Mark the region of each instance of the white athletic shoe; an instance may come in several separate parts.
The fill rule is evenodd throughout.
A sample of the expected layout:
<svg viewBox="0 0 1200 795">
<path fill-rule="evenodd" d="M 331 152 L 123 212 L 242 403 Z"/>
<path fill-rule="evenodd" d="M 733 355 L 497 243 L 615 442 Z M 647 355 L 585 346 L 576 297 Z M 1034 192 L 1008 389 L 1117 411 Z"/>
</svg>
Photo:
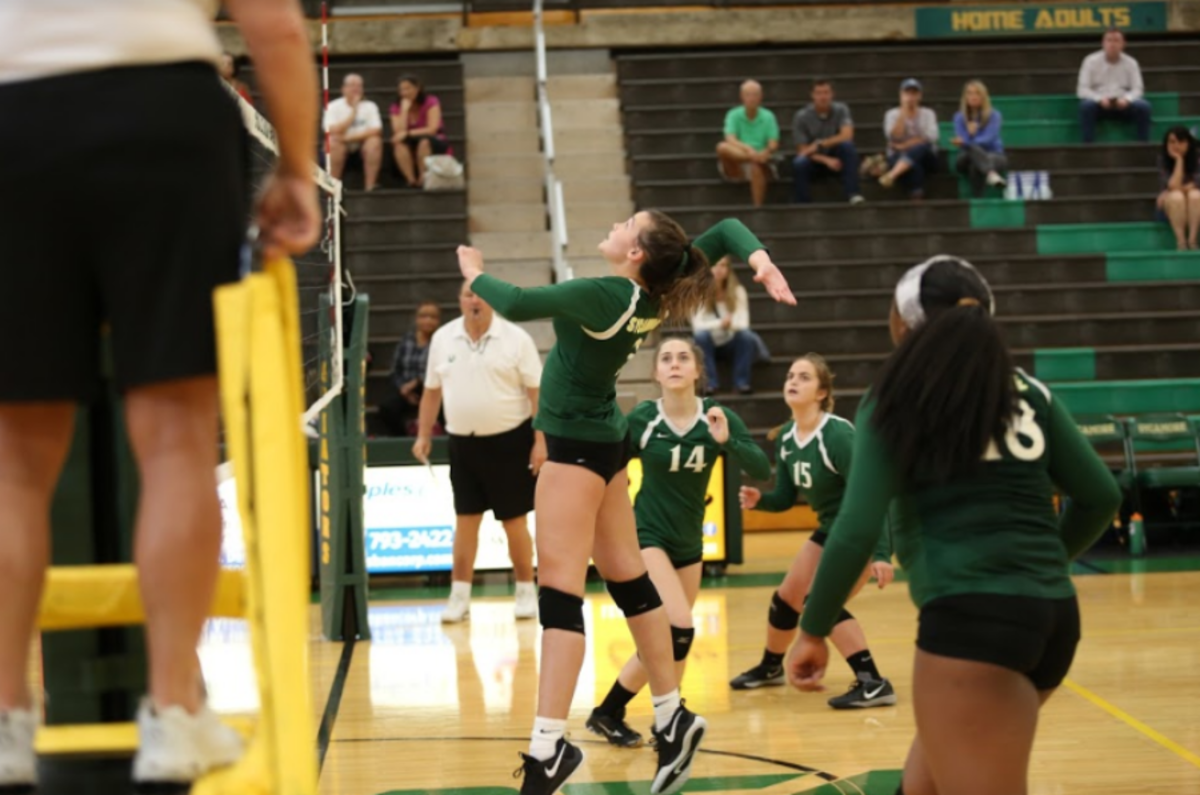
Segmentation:
<svg viewBox="0 0 1200 795">
<path fill-rule="evenodd" d="M 516 619 L 535 619 L 538 615 L 538 601 L 536 587 L 532 582 L 528 583 L 517 582 L 515 589 L 515 607 L 514 611 Z"/>
<path fill-rule="evenodd" d="M 190 783 L 214 769 L 230 765 L 238 761 L 244 752 L 244 742 L 236 731 L 224 724 L 216 714 L 205 705 L 194 716 L 178 705 L 162 708 L 153 707 L 148 698 L 143 700 L 138 713 L 139 749 L 134 759 L 133 776 L 135 783 Z"/>
<path fill-rule="evenodd" d="M 459 593 L 452 593 L 442 614 L 441 621 L 444 623 L 459 623 L 469 618 L 470 608 L 470 596 Z"/>
<path fill-rule="evenodd" d="M 13 710 L 0 713 L 0 788 L 15 788 L 36 786 L 37 781 L 37 762 L 34 747 L 34 740 L 37 724 L 34 714 L 27 710 Z"/>
</svg>

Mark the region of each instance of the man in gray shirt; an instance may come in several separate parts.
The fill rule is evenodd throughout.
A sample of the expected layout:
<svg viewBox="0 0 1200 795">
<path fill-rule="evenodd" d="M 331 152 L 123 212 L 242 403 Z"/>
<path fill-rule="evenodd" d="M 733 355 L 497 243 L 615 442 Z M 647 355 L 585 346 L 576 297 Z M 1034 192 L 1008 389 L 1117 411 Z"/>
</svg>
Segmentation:
<svg viewBox="0 0 1200 795">
<path fill-rule="evenodd" d="M 1086 57 L 1082 63 L 1078 79 L 1077 94 L 1080 100 L 1079 116 L 1083 143 L 1092 143 L 1095 139 L 1097 121 L 1101 118 L 1131 119 L 1135 121 L 1138 141 L 1149 142 L 1151 127 L 1151 106 L 1143 97 L 1143 81 L 1138 61 L 1123 52 L 1126 39 L 1120 29 L 1107 30 L 1103 38 L 1103 49 Z"/>
<path fill-rule="evenodd" d="M 793 139 L 797 153 L 793 161 L 794 202 L 801 204 L 811 203 L 810 187 L 813 176 L 819 174 L 840 174 L 846 196 L 852 205 L 863 201 L 859 185 L 859 157 L 853 141 L 854 130 L 851 115 L 846 104 L 833 101 L 834 91 L 829 80 L 819 78 L 813 82 L 811 103 L 795 114 L 793 121 Z"/>
</svg>

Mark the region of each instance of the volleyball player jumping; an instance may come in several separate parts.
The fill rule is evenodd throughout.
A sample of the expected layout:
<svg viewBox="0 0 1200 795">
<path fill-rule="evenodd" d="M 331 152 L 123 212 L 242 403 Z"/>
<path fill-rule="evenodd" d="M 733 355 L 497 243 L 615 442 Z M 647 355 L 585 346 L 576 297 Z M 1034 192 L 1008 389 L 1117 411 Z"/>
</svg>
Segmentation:
<svg viewBox="0 0 1200 795">
<path fill-rule="evenodd" d="M 643 211 L 615 225 L 598 248 L 613 268 L 614 276 L 572 280 L 546 287 L 521 289 L 483 273 L 483 257 L 475 248 L 459 248 L 459 265 L 472 290 L 510 321 L 553 318 L 556 341 L 544 368 L 536 427 L 545 433 L 549 457 L 539 476 L 535 504 L 538 519 L 539 617 L 544 628 L 537 714 L 528 755 L 524 755 L 522 795 L 548 795 L 558 789 L 582 762 L 582 752 L 564 739 L 566 720 L 585 653 L 583 594 L 589 558 L 593 559 L 618 607 L 624 612 L 647 672 L 654 705 L 659 768 L 650 788 L 653 795 L 676 793 L 689 776 L 692 760 L 707 725 L 680 702 L 668 617 L 640 554 L 626 473 L 630 445 L 627 421 L 616 405 L 616 382 L 619 371 L 666 316 L 686 320 L 711 287 L 709 263 L 731 253 L 747 261 L 774 299 L 794 304 L 795 298 L 760 242 L 740 222 L 724 220 L 692 243 L 674 221 L 660 212 Z"/>
</svg>

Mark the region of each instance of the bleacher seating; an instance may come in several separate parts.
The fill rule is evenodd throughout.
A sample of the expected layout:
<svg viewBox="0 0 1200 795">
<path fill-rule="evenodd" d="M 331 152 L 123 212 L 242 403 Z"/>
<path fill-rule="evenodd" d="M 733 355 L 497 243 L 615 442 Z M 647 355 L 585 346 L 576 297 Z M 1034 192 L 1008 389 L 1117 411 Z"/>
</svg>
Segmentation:
<svg viewBox="0 0 1200 795">
<path fill-rule="evenodd" d="M 665 209 L 695 235 L 724 216 L 740 217 L 764 239 L 798 293 L 799 307 L 785 309 L 751 289 L 753 322 L 775 357 L 754 373 L 756 395 L 723 397 L 755 429 L 771 428 L 787 416 L 778 392 L 791 357 L 813 349 L 828 356 L 838 377 L 839 413 L 853 417 L 854 404 L 891 348 L 886 322 L 892 287 L 906 268 L 935 253 L 958 253 L 978 265 L 997 290 L 997 313 L 1022 366 L 1059 387 L 1072 409 L 1092 414 L 1200 411 L 1200 382 L 1193 381 L 1200 356 L 1200 253 L 1175 253 L 1169 229 L 1153 221 L 1158 137 L 1172 123 L 1200 124 L 1200 44 L 1195 40 L 1131 38 L 1127 51 L 1140 61 L 1155 114 L 1155 142 L 1133 143 L 1132 128 L 1109 125 L 1096 145 L 1079 145 L 1074 89 L 1080 61 L 1099 46 L 1096 41 L 971 44 L 891 43 L 868 47 L 635 54 L 618 57 L 620 91 L 637 206 Z M 814 182 L 815 205 L 790 205 L 790 156 L 763 209 L 751 210 L 747 186 L 726 184 L 717 175 L 714 152 L 725 111 L 737 103 L 738 83 L 757 78 L 784 131 L 781 151 L 791 154 L 790 119 L 807 101 L 813 76 L 831 77 L 839 100 L 849 103 L 856 123 L 856 142 L 863 154 L 883 149 L 882 114 L 896 103 L 900 80 L 913 75 L 925 84 L 925 104 L 935 109 L 943 126 L 951 121 L 964 81 L 980 77 L 1006 116 L 1004 137 L 1012 170 L 1049 170 L 1054 198 L 1048 201 L 965 200 L 964 185 L 945 168 L 928 182 L 925 202 L 915 204 L 866 180 L 864 206 L 847 206 L 834 180 Z M 943 130 L 943 150 L 952 149 Z"/>
</svg>

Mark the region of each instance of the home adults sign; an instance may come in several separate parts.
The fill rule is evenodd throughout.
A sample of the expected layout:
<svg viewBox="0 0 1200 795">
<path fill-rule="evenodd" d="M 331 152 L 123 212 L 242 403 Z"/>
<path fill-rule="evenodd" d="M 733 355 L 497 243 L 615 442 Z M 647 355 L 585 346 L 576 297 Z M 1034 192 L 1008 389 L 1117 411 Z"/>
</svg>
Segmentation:
<svg viewBox="0 0 1200 795">
<path fill-rule="evenodd" d="M 994 36 L 1023 36 L 1098 33 L 1111 27 L 1137 32 L 1162 32 L 1167 30 L 1167 2 L 1142 2 L 1116 3 L 1098 2 L 1083 4 L 1042 4 L 967 6 L 947 5 L 915 9 L 917 38 L 968 38 Z"/>
</svg>

